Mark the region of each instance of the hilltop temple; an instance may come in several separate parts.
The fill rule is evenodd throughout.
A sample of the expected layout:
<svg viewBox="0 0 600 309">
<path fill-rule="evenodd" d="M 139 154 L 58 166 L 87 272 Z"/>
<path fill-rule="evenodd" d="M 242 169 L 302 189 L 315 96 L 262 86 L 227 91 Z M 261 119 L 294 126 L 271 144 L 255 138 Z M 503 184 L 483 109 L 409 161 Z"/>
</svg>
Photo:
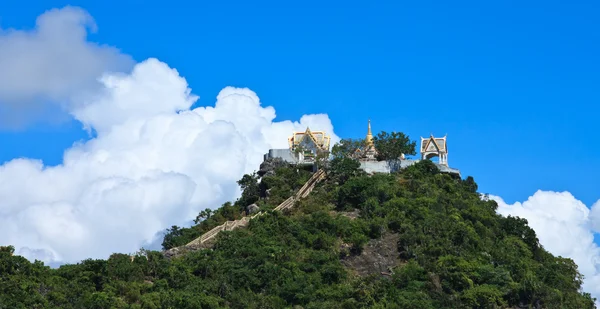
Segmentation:
<svg viewBox="0 0 600 309">
<path fill-rule="evenodd" d="M 331 137 L 323 131 L 312 131 L 307 127 L 306 131 L 302 132 L 293 132 L 292 136 L 288 138 L 289 147 L 286 149 L 270 149 L 268 153 L 264 155 L 264 160 L 272 158 L 280 158 L 289 163 L 296 164 L 314 164 L 318 155 L 329 151 L 330 147 Z"/>
<path fill-rule="evenodd" d="M 448 149 L 446 146 L 446 136 L 442 137 L 435 137 L 431 135 L 427 138 L 421 137 L 421 160 L 427 160 L 438 156 L 439 164 L 443 165 L 448 166 Z"/>
<path fill-rule="evenodd" d="M 312 131 L 307 127 L 306 132 L 293 132 L 292 136 L 288 138 L 289 149 L 296 153 L 299 161 L 314 161 L 317 155 L 329 151 L 331 138 L 323 131 Z"/>
<path fill-rule="evenodd" d="M 364 146 L 356 149 L 352 155 L 352 157 L 361 161 L 377 161 L 377 157 L 378 153 L 374 145 L 373 137 L 371 129 L 371 123 L 369 119 L 368 125 L 368 129 L 367 134 L 364 141 Z"/>
<path fill-rule="evenodd" d="M 293 132 L 292 136 L 288 138 L 289 147 L 286 149 L 270 149 L 268 153 L 264 155 L 264 160 L 279 158 L 291 164 L 312 165 L 316 162 L 316 158 L 319 154 L 326 153 L 330 150 L 331 137 L 327 135 L 324 131 L 312 131 L 308 128 L 303 132 Z M 385 161 L 378 161 L 377 156 L 378 153 L 374 143 L 370 120 L 369 119 L 366 137 L 365 136 L 364 145 L 355 150 L 351 156 L 359 161 L 362 169 L 369 173 L 379 172 L 382 173 L 390 173 L 391 169 L 389 162 Z M 421 137 L 420 155 L 422 160 L 429 160 L 438 156 L 438 162 L 435 163 L 442 172 L 460 175 L 460 170 L 448 167 L 448 158 L 447 137 L 435 137 L 431 135 L 427 138 Z M 420 160 L 406 159 L 403 153 L 397 163 L 397 167 L 401 169 L 414 164 Z"/>
</svg>

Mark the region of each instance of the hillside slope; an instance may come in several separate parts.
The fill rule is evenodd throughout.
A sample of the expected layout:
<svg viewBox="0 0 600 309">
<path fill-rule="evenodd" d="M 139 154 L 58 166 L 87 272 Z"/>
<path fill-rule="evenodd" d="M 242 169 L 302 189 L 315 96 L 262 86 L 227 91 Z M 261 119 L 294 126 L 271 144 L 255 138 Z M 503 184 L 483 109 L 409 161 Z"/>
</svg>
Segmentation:
<svg viewBox="0 0 600 309">
<path fill-rule="evenodd" d="M 481 199 L 475 182 L 470 177 L 464 180 L 442 173 L 429 161 L 422 161 L 394 175 L 365 175 L 358 169 L 357 162 L 349 159 L 334 159 L 328 167 L 328 179 L 290 210 L 283 213 L 267 211 L 288 197 L 310 177 L 310 172 L 282 165 L 265 174 L 259 182 L 259 175 L 245 175 L 240 182 L 244 192 L 238 201 L 226 204 L 215 212 L 205 211 L 200 214 L 196 226 L 189 228 L 171 228 L 163 243 L 165 249 L 185 244 L 226 220 L 240 219 L 247 205 L 254 204 L 268 213 L 251 221 L 247 228 L 220 233 L 212 250 L 201 249 L 170 260 L 159 252 L 142 252 L 133 259 L 123 254 L 114 254 L 107 260 L 90 260 L 52 270 L 38 262 L 30 263 L 21 257 L 11 255 L 12 248 L 6 246 L 0 253 L 0 308 L 578 308 L 595 308 L 591 296 L 580 291 L 582 278 L 572 260 L 553 256 L 542 248 L 526 220 L 496 215 L 496 202 Z"/>
</svg>

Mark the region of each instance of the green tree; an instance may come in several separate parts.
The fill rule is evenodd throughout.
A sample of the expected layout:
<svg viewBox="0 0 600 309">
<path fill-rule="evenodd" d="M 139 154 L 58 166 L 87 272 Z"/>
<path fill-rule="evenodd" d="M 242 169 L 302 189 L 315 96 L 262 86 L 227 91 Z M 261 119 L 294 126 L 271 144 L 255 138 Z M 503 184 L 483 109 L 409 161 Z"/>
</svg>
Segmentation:
<svg viewBox="0 0 600 309">
<path fill-rule="evenodd" d="M 399 169 L 399 160 L 404 155 L 416 155 L 416 141 L 411 141 L 408 136 L 401 132 L 395 132 L 389 133 L 382 131 L 377 134 L 373 139 L 374 145 L 378 152 L 377 159 L 386 161 L 390 164 L 390 168 L 393 172 Z"/>
<path fill-rule="evenodd" d="M 334 157 L 330 162 L 328 169 L 328 176 L 332 179 L 339 185 L 342 185 L 350 178 L 362 175 L 364 171 L 360 169 L 360 163 L 356 160 L 346 157 Z"/>
<path fill-rule="evenodd" d="M 199 224 L 200 222 L 209 218 L 210 218 L 213 212 L 211 209 L 208 208 L 200 212 L 194 220 L 194 222 L 195 224 Z"/>
<path fill-rule="evenodd" d="M 348 157 L 352 155 L 356 150 L 364 147 L 365 143 L 364 139 L 342 139 L 332 147 L 331 154 L 334 158 L 339 158 Z"/>
<path fill-rule="evenodd" d="M 170 228 L 169 228 L 165 231 L 165 235 L 163 239 L 162 246 L 164 249 L 168 249 L 177 246 L 176 238 L 183 235 L 183 229 L 175 225 L 174 225 Z"/>
<path fill-rule="evenodd" d="M 259 177 L 256 172 L 252 174 L 245 174 L 241 179 L 237 181 L 238 184 L 242 190 L 242 194 L 238 201 L 239 206 L 243 208 L 259 200 L 260 196 L 260 190 L 258 181 Z"/>
<path fill-rule="evenodd" d="M 315 159 L 315 163 L 316 163 L 318 169 L 327 169 L 329 165 L 330 161 L 329 162 L 330 152 L 328 151 L 319 151 Z"/>
</svg>

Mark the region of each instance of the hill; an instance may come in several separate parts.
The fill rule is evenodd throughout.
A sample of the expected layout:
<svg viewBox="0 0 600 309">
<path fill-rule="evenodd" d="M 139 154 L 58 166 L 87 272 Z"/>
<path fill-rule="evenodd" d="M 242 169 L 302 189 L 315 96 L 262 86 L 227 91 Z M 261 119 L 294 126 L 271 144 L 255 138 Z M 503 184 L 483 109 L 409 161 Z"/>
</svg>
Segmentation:
<svg viewBox="0 0 600 309">
<path fill-rule="evenodd" d="M 246 228 L 220 232 L 210 249 L 200 249 L 172 258 L 155 251 L 141 251 L 134 257 L 124 254 L 114 254 L 107 260 L 88 260 L 54 269 L 13 255 L 12 246 L 0 249 L 0 308 L 578 308 L 596 308 L 590 294 L 580 292 L 582 277 L 572 260 L 553 256 L 540 245 L 534 232 L 524 219 L 498 216 L 495 202 L 481 197 L 472 177 L 464 179 L 443 173 L 430 161 L 424 160 L 394 174 L 366 175 L 354 159 L 335 158 L 324 167 L 328 172 L 326 181 L 319 183 L 311 194 L 283 213 L 270 210 L 293 194 L 311 177 L 311 171 L 277 163 L 259 174 L 246 175 L 239 181 L 244 193 L 235 203 L 227 203 L 215 211 L 206 210 L 199 214 L 195 226 L 188 228 L 171 227 L 163 242 L 164 250 L 186 244 L 225 221 L 240 219 L 252 203 L 266 213 L 252 220 Z"/>
</svg>

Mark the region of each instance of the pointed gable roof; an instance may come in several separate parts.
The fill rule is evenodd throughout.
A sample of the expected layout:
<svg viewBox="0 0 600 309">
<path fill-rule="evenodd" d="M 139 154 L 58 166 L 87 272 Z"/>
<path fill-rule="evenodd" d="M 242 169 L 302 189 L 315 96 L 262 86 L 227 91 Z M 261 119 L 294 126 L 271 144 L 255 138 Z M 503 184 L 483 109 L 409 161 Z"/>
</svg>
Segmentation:
<svg viewBox="0 0 600 309">
<path fill-rule="evenodd" d="M 299 144 L 305 141 L 303 140 L 309 138 L 315 145 L 319 146 L 319 144 L 317 140 L 311 131 L 309 127 L 307 127 L 307 128 L 303 135 L 299 141 L 298 144 Z"/>
<path fill-rule="evenodd" d="M 306 141 L 310 141 L 317 147 L 323 150 L 329 150 L 330 138 L 324 131 L 311 131 L 309 127 L 303 132 L 294 132 L 292 136 L 288 139 L 290 148 L 293 148 L 297 146 Z"/>
<path fill-rule="evenodd" d="M 436 138 L 432 135 L 429 136 L 431 137 L 425 138 L 421 137 L 421 152 L 447 152 L 446 136 L 445 136 L 441 138 Z"/>
</svg>

